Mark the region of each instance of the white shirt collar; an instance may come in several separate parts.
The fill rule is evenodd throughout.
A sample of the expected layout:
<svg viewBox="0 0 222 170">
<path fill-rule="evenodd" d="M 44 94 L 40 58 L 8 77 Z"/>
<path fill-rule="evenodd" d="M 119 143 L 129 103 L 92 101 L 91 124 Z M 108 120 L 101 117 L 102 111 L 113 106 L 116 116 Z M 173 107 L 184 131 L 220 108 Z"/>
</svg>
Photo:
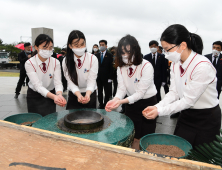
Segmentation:
<svg viewBox="0 0 222 170">
<path fill-rule="evenodd" d="M 102 54 L 103 52 L 103 58 L 104 57 L 106 53 L 107 50 L 105 50 L 104 52 L 101 51 Z"/>
<path fill-rule="evenodd" d="M 221 57 L 220 56 L 220 52 L 218 56 L 217 58 Z M 215 57 L 212 53 L 212 57 L 214 57 L 215 59 Z"/>
<path fill-rule="evenodd" d="M 156 51 L 154 54 L 156 59 L 158 53 Z M 151 53 L 152 57 L 153 59 L 153 53 Z"/>
<path fill-rule="evenodd" d="M 75 54 L 74 55 L 74 61 L 77 62 L 77 59 L 80 59 L 82 63 L 82 61 L 83 61 L 86 54 L 85 52 L 83 55 L 84 56 L 82 56 L 79 58 L 77 58 Z"/>
<path fill-rule="evenodd" d="M 179 62 L 183 69 L 185 70 L 193 58 L 196 54 L 197 53 L 192 50 L 190 55 L 189 56 L 183 64 L 180 62 Z"/>
<path fill-rule="evenodd" d="M 38 54 L 34 57 L 36 57 L 37 64 L 40 65 L 41 65 L 43 62 L 39 59 Z M 49 58 L 43 63 L 46 63 L 46 65 L 48 65 L 49 59 Z"/>
</svg>

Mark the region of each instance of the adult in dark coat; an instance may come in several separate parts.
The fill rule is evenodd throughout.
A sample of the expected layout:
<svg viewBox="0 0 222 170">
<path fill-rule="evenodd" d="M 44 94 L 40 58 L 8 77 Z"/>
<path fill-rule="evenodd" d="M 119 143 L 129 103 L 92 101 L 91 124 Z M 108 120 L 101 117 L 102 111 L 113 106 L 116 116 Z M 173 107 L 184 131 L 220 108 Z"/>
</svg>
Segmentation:
<svg viewBox="0 0 222 170">
<path fill-rule="evenodd" d="M 103 110 L 106 104 L 109 100 L 110 94 L 109 88 L 109 84 L 107 83 L 112 83 L 113 75 L 113 55 L 107 51 L 107 41 L 105 40 L 101 40 L 99 41 L 100 49 L 100 53 L 97 53 L 96 56 L 98 58 L 99 66 L 98 74 L 97 79 L 98 92 L 99 108 Z M 103 89 L 105 93 L 105 99 L 103 99 Z"/>
<path fill-rule="evenodd" d="M 26 77 L 27 77 L 26 82 L 27 85 L 29 80 L 30 79 L 28 79 L 25 68 L 25 63 L 30 57 L 31 59 L 31 44 L 29 43 L 25 43 L 24 46 L 25 50 L 18 54 L 18 56 L 20 63 L 20 75 L 19 80 L 17 84 L 17 86 L 15 92 L 16 93 L 14 98 L 16 98 L 17 99 L 20 93 L 21 89 Z"/>
<path fill-rule="evenodd" d="M 158 48 L 158 42 L 154 40 L 152 41 L 150 41 L 149 46 L 151 51 L 152 52 L 144 56 L 144 59 L 148 60 L 153 65 L 154 69 L 154 83 L 156 87 L 157 91 L 157 101 L 158 103 L 161 99 L 160 90 L 161 86 L 164 86 L 166 84 L 167 80 L 167 71 L 165 58 L 163 54 L 160 54 L 157 52 Z"/>
<path fill-rule="evenodd" d="M 217 79 L 217 84 L 218 98 L 218 100 L 221 92 L 222 82 L 222 57 L 221 53 L 222 47 L 222 43 L 221 41 L 217 41 L 213 43 L 213 47 L 212 48 L 213 50 L 211 54 L 204 55 L 212 62 L 212 63 L 217 71 L 217 75 L 216 73 Z"/>
<path fill-rule="evenodd" d="M 67 89 L 67 81 L 65 77 L 64 78 L 64 74 L 62 66 L 63 59 L 66 57 L 66 50 L 67 52 L 66 48 L 62 48 L 61 50 L 61 54 L 63 55 L 59 56 L 58 60 L 60 61 L 61 71 L 61 77 L 62 81 L 61 79 L 63 86 L 63 91 L 64 93 Z"/>
</svg>

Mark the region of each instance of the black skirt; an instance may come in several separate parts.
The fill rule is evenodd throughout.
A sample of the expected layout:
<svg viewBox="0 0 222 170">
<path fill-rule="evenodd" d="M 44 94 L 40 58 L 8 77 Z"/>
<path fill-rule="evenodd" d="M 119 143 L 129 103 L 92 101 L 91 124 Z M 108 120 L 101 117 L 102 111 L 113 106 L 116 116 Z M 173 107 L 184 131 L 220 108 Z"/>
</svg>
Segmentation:
<svg viewBox="0 0 222 170">
<path fill-rule="evenodd" d="M 67 107 L 66 105 L 66 110 L 74 109 L 89 108 L 96 108 L 97 100 L 96 91 L 93 92 L 90 97 L 90 101 L 86 104 L 79 103 L 78 100 L 77 96 L 75 95 L 70 91 L 69 90 L 68 98 Z M 81 93 L 83 97 L 84 97 L 86 93 Z"/>
<path fill-rule="evenodd" d="M 191 109 L 183 110 L 180 115 L 178 119 L 174 134 L 175 135 L 179 136 L 187 140 L 193 147 L 204 143 L 209 143 L 216 139 L 216 135 L 220 134 L 219 130 L 221 127 L 221 110 L 218 104 L 216 107 L 208 109 Z"/>
<path fill-rule="evenodd" d="M 153 96 L 153 97 L 146 99 L 142 99 L 138 101 L 133 104 L 126 104 L 125 112 L 126 116 L 127 116 L 133 121 L 135 129 L 135 138 L 138 139 L 148 134 L 155 133 L 156 125 L 156 119 L 150 120 L 146 119 L 142 114 L 142 112 L 146 107 L 155 105 L 157 102 L 156 96 Z"/>
<path fill-rule="evenodd" d="M 52 113 L 56 112 L 56 105 L 52 99 L 48 98 L 46 98 L 39 93 L 34 91 L 30 88 L 28 88 L 27 95 L 27 100 L 28 112 L 31 113 L 37 113 L 43 115 L 41 116 L 45 116 Z M 53 91 L 49 91 L 54 94 L 55 94 L 55 89 L 51 90 Z"/>
</svg>

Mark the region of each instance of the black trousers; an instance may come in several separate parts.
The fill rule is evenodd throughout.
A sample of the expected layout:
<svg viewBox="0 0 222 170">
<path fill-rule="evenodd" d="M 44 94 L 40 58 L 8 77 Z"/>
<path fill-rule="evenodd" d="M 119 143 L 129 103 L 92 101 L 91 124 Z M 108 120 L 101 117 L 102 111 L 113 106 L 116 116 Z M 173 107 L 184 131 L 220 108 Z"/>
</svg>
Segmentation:
<svg viewBox="0 0 222 170">
<path fill-rule="evenodd" d="M 27 100 L 28 112 L 31 113 L 37 113 L 43 115 L 41 116 L 45 116 L 52 113 L 56 112 L 56 105 L 52 99 L 48 98 L 46 98 L 37 92 L 34 91 L 30 88 L 28 88 L 27 95 Z M 55 94 L 55 89 L 54 89 L 50 91 L 51 93 Z"/>
<path fill-rule="evenodd" d="M 118 82 L 117 81 L 117 77 L 114 77 L 113 82 L 114 89 L 113 90 L 113 95 L 114 97 L 117 91 Z"/>
<path fill-rule="evenodd" d="M 113 82 L 109 82 L 111 83 L 108 83 L 109 89 L 109 91 L 110 95 L 109 93 L 110 97 L 112 97 L 112 93 L 113 89 L 112 86 Z"/>
<path fill-rule="evenodd" d="M 98 92 L 98 98 L 100 106 L 105 107 L 106 104 L 109 100 L 110 95 L 109 86 L 108 79 L 107 81 L 97 80 Z M 103 89 L 105 93 L 105 99 L 103 99 Z"/>
<path fill-rule="evenodd" d="M 146 107 L 155 105 L 156 104 L 157 104 L 156 96 L 153 96 L 153 97 L 146 99 L 142 99 L 138 101 L 133 104 L 126 104 L 126 109 L 125 114 L 133 121 L 135 129 L 135 138 L 138 139 L 148 134 L 155 133 L 156 125 L 156 119 L 152 119 L 150 120 L 145 118 L 142 114 L 142 112 Z"/>
<path fill-rule="evenodd" d="M 169 88 L 167 82 L 164 86 L 164 89 L 166 95 L 169 91 Z"/>
<path fill-rule="evenodd" d="M 179 136 L 185 139 L 194 147 L 201 144 L 205 143 L 209 143 L 216 139 L 216 135 L 220 134 L 219 130 L 221 127 L 221 110 L 218 104 L 216 107 L 207 109 L 189 109 L 181 111 L 181 113 L 178 119 L 174 134 L 175 135 Z"/>
<path fill-rule="evenodd" d="M 216 86 L 218 93 L 218 99 L 219 99 L 221 91 L 221 88 L 222 86 L 220 82 L 217 82 L 217 88 Z"/>
<path fill-rule="evenodd" d="M 67 103 L 66 110 L 74 109 L 89 108 L 96 108 L 97 100 L 96 91 L 95 91 L 91 94 L 89 103 L 85 104 L 79 103 L 78 100 L 77 96 L 75 96 L 70 90 L 69 92 L 68 101 Z M 81 93 L 83 97 L 84 97 L 86 93 Z"/>
<path fill-rule="evenodd" d="M 157 93 L 156 95 L 157 101 L 158 104 L 161 100 L 161 93 L 160 95 L 161 84 L 160 83 L 156 83 L 154 80 L 155 87 L 156 85 Z"/>
<path fill-rule="evenodd" d="M 26 78 L 26 84 L 28 84 L 29 79 L 26 73 L 26 70 L 25 69 L 21 69 L 20 71 L 20 75 L 19 80 L 17 84 L 17 86 L 15 92 L 15 93 L 19 95 L 23 84 Z"/>
</svg>

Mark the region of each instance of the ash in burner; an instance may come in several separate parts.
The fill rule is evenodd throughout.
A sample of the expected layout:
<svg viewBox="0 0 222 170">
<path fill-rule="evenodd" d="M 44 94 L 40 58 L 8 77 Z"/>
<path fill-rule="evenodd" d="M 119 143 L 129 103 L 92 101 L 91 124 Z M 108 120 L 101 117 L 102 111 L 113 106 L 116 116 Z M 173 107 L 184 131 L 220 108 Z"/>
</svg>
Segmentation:
<svg viewBox="0 0 222 170">
<path fill-rule="evenodd" d="M 108 128 L 110 125 L 112 121 L 106 116 L 104 116 L 104 124 L 101 126 L 95 129 L 87 130 L 77 130 L 71 129 L 65 126 L 64 123 L 64 118 L 61 118 L 57 123 L 57 127 L 63 131 L 70 133 L 83 134 L 93 133 L 101 131 Z"/>
<path fill-rule="evenodd" d="M 91 123 L 95 121 L 91 119 L 79 119 L 71 121 L 73 123 Z"/>
</svg>

